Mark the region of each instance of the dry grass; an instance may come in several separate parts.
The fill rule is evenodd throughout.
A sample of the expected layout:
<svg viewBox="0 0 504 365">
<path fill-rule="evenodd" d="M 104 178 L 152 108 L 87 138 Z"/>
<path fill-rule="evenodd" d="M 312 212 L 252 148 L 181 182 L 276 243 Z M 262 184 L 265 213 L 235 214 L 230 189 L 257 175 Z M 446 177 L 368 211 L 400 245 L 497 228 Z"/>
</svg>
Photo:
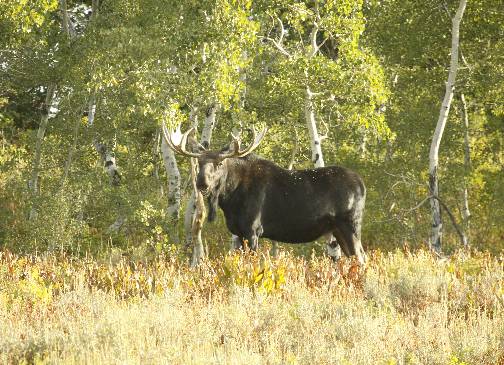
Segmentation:
<svg viewBox="0 0 504 365">
<path fill-rule="evenodd" d="M 21 257 L 5 252 L 0 255 L 0 363 L 108 363 L 232 364 L 495 364 L 504 362 L 504 273 L 501 261 L 484 254 L 456 255 L 446 261 L 439 261 L 426 252 L 420 251 L 413 254 L 398 252 L 391 254 L 372 253 L 368 267 L 363 272 L 349 259 L 335 265 L 325 258 L 301 259 L 287 254 L 272 260 L 264 253 L 254 256 L 231 255 L 207 262 L 196 270 L 191 270 L 174 257 L 165 257 L 146 263 L 122 259 L 114 263 L 102 263 L 92 260 L 72 260 L 66 257 Z"/>
</svg>

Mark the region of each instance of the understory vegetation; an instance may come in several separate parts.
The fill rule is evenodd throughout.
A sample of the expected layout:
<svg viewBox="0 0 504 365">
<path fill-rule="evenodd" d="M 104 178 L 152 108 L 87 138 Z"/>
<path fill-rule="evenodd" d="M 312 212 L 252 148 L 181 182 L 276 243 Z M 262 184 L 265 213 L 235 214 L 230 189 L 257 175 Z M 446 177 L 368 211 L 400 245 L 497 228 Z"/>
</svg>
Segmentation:
<svg viewBox="0 0 504 365">
<path fill-rule="evenodd" d="M 504 273 L 502 260 L 486 254 L 458 252 L 448 259 L 440 260 L 427 251 L 370 252 L 368 267 L 361 269 L 354 260 L 343 259 L 336 264 L 324 257 L 301 258 L 285 251 L 275 258 L 270 257 L 266 249 L 256 254 L 229 254 L 206 261 L 193 270 L 174 252 L 142 260 L 112 254 L 106 259 L 76 259 L 63 255 L 51 254 L 20 256 L 4 250 L 0 255 L 0 334 L 0 363 L 135 363 L 208 364 L 213 363 L 246 364 L 496 364 L 504 362 Z"/>
</svg>

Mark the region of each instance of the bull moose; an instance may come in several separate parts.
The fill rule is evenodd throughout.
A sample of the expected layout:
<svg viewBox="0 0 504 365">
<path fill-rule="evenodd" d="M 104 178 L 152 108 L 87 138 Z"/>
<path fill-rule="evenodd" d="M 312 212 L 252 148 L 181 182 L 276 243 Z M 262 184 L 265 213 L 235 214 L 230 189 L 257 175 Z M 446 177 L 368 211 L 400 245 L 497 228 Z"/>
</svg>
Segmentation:
<svg viewBox="0 0 504 365">
<path fill-rule="evenodd" d="M 208 201 L 209 207 L 208 221 L 215 220 L 218 205 L 223 210 L 229 231 L 240 238 L 253 250 L 257 249 L 259 236 L 286 243 L 304 243 L 313 241 L 323 236 L 337 238 L 328 245 L 328 251 L 337 249 L 338 243 L 346 256 L 356 255 L 360 263 L 365 263 L 365 255 L 361 242 L 361 226 L 365 204 L 366 188 L 360 176 L 351 170 L 343 167 L 335 166 L 301 170 L 286 170 L 269 161 L 252 154 L 266 134 L 266 128 L 257 134 L 254 128 L 252 144 L 241 150 L 239 139 L 232 135 L 234 141 L 226 148 L 219 151 L 211 151 L 198 144 L 197 152 L 186 150 L 189 135 L 193 132 L 192 128 L 184 133 L 170 131 L 163 125 L 163 134 L 169 147 L 181 155 L 197 158 L 199 167 L 196 183 L 198 189 Z"/>
</svg>

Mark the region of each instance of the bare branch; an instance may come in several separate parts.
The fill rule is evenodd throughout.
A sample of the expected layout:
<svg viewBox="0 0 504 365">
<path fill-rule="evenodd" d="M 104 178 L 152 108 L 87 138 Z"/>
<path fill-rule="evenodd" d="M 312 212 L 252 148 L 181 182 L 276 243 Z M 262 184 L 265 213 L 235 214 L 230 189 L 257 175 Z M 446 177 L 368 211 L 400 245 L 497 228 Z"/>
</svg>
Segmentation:
<svg viewBox="0 0 504 365">
<path fill-rule="evenodd" d="M 320 47 L 319 46 L 316 41 L 319 28 L 317 22 L 315 21 L 313 25 L 312 32 L 311 30 L 310 36 L 310 40 L 312 48 L 311 52 L 309 54 L 310 58 L 311 57 L 315 56 L 318 52 Z"/>
<path fill-rule="evenodd" d="M 276 40 L 270 37 L 263 37 L 261 38 L 269 41 L 284 55 L 290 58 L 291 54 L 284 48 L 283 44 L 283 40 L 285 32 L 285 29 L 283 23 L 279 17 L 277 15 L 276 20 L 278 21 L 280 28 L 280 36 L 278 40 Z M 270 15 L 270 16 L 274 22 L 274 18 Z"/>
<path fill-rule="evenodd" d="M 465 57 L 464 57 L 461 45 L 459 45 L 459 53 L 462 61 L 469 71 L 472 71 L 472 68 L 468 63 Z M 451 21 L 452 19 L 452 15 L 451 15 L 447 4 L 445 0 L 442 5 L 443 9 L 445 10 L 446 14 Z"/>
<path fill-rule="evenodd" d="M 328 124 L 321 118 L 320 117 L 320 121 L 323 126 L 325 129 L 325 133 L 319 137 L 320 141 L 322 141 L 328 138 L 329 132 L 329 128 Z"/>
<path fill-rule="evenodd" d="M 291 155 L 290 161 L 288 166 L 288 170 L 292 170 L 295 161 L 295 157 L 299 149 L 299 140 L 297 130 L 298 129 L 294 128 L 294 146 L 292 150 Z"/>
<path fill-rule="evenodd" d="M 413 211 L 418 209 L 431 199 L 434 199 L 438 201 L 448 215 L 458 235 L 463 246 L 465 246 L 464 242 L 464 236 L 459 226 L 456 221 L 454 216 L 443 200 L 442 200 L 437 196 L 430 195 L 425 198 L 419 203 L 416 206 L 405 211 L 401 214 L 403 216 Z"/>
</svg>

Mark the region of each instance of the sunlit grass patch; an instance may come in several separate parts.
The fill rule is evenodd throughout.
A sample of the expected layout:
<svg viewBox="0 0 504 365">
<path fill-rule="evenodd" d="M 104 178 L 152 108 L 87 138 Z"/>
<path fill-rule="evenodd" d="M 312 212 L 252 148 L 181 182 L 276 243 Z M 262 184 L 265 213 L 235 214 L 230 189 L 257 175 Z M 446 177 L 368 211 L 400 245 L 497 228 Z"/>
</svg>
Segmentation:
<svg viewBox="0 0 504 365">
<path fill-rule="evenodd" d="M 483 254 L 457 254 L 448 259 L 439 260 L 426 251 L 389 253 L 371 252 L 368 266 L 364 270 L 349 258 L 335 264 L 325 257 L 301 258 L 285 252 L 272 259 L 265 250 L 256 254 L 229 254 L 206 261 L 195 270 L 175 256 L 166 255 L 150 260 L 140 260 L 124 257 L 114 260 L 77 259 L 64 256 L 18 256 L 5 251 L 0 254 L 0 333 L 0 362 L 55 363 L 172 363 L 371 364 L 452 364 L 497 363 L 504 359 L 503 276 L 502 263 L 496 258 Z"/>
</svg>

